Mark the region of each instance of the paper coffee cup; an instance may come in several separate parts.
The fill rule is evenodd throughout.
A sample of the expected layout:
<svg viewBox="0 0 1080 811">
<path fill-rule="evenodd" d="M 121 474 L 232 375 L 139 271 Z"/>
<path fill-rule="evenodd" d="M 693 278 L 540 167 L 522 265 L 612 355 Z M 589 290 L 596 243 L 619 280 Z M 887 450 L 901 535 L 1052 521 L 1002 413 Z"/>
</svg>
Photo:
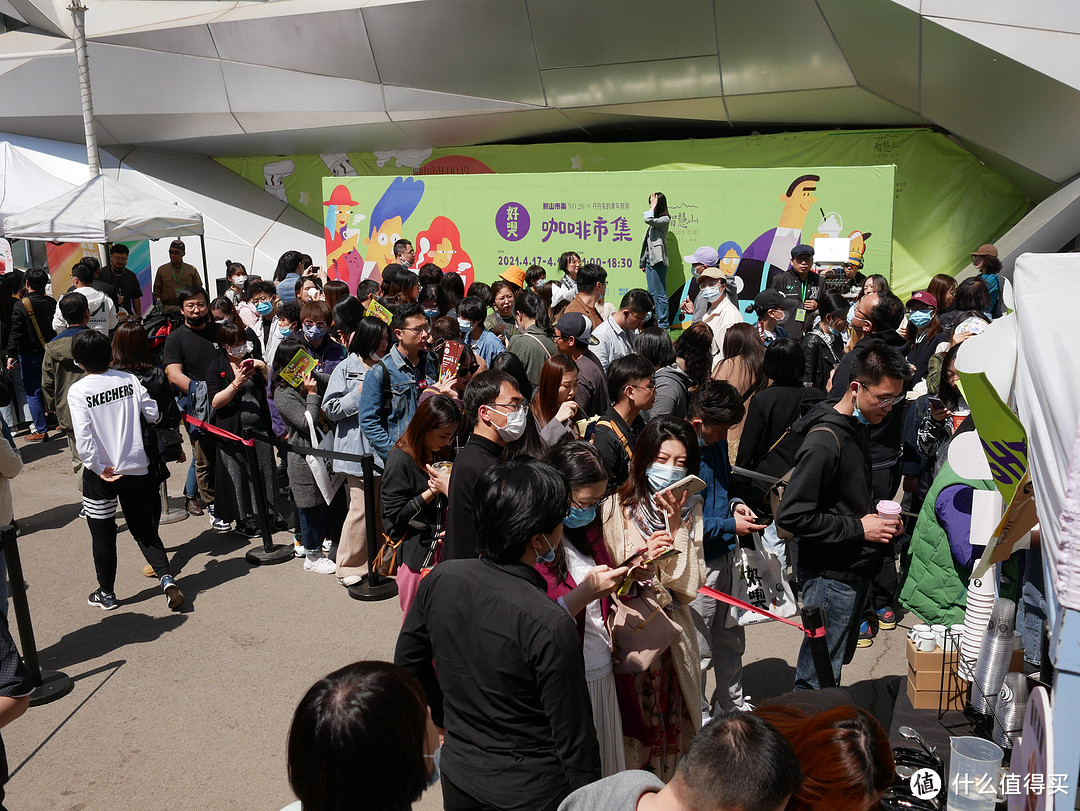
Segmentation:
<svg viewBox="0 0 1080 811">
<path fill-rule="evenodd" d="M 878 502 L 876 507 L 878 516 L 883 519 L 899 519 L 901 512 L 901 505 L 894 501 L 886 500 L 882 500 Z"/>
</svg>

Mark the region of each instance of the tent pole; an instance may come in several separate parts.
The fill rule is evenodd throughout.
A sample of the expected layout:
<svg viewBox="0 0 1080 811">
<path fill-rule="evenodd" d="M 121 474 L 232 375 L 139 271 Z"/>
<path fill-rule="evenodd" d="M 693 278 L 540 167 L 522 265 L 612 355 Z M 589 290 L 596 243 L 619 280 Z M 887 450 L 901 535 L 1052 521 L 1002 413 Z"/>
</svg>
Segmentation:
<svg viewBox="0 0 1080 811">
<path fill-rule="evenodd" d="M 203 266 L 203 275 L 205 287 L 212 300 L 215 297 L 210 290 L 210 286 L 209 282 L 210 278 L 209 274 L 205 241 L 205 235 L 200 233 L 200 241 Z"/>
<path fill-rule="evenodd" d="M 94 117 L 84 20 L 86 9 L 79 0 L 74 0 L 67 10 L 71 12 L 74 24 L 74 41 L 78 70 L 85 140 L 89 169 L 92 176 L 101 174 L 100 160 L 94 122 Z"/>
</svg>

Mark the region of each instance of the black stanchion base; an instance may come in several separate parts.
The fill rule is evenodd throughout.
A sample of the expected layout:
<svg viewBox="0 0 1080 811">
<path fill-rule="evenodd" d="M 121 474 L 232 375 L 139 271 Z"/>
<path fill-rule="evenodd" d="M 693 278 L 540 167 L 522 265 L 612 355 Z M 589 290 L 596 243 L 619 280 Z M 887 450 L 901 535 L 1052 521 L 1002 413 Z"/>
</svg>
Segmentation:
<svg viewBox="0 0 1080 811">
<path fill-rule="evenodd" d="M 367 579 L 362 583 L 347 587 L 347 591 L 353 599 L 364 601 L 379 601 L 397 597 L 398 589 L 396 582 L 389 578 L 380 578 L 379 584 L 373 587 Z"/>
<path fill-rule="evenodd" d="M 41 670 L 42 685 L 34 690 L 30 696 L 30 707 L 43 705 L 62 698 L 72 691 L 74 684 L 71 678 L 59 671 Z"/>
<path fill-rule="evenodd" d="M 295 558 L 294 547 L 292 544 L 286 545 L 281 545 L 275 544 L 268 553 L 262 546 L 249 550 L 245 556 L 248 562 L 254 565 L 270 565 L 284 563 Z"/>
</svg>

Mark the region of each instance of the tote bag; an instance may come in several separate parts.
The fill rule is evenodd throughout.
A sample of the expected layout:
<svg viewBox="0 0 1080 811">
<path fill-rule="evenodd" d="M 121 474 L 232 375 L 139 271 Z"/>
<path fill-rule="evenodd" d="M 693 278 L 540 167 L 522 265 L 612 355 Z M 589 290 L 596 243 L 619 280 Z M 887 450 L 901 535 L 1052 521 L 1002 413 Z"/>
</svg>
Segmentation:
<svg viewBox="0 0 1080 811">
<path fill-rule="evenodd" d="M 762 545 L 760 534 L 755 532 L 752 536 L 754 540 L 753 548 L 737 547 L 732 569 L 731 595 L 743 601 L 784 618 L 793 617 L 798 611 L 798 606 L 788 582 L 785 578 L 780 558 L 772 551 Z M 766 621 L 770 619 L 755 612 L 734 607 L 725 623 L 727 627 L 744 626 Z"/>
</svg>

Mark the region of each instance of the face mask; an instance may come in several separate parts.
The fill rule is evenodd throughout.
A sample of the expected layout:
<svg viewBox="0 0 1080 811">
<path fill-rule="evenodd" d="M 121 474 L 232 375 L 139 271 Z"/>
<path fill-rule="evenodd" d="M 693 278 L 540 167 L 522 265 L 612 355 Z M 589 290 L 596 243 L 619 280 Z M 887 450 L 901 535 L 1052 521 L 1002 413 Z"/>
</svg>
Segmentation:
<svg viewBox="0 0 1080 811">
<path fill-rule="evenodd" d="M 201 328 L 209 322 L 209 316 L 205 314 L 201 316 L 195 317 L 186 316 L 186 321 L 190 328 Z"/>
<path fill-rule="evenodd" d="M 252 351 L 252 346 L 250 342 L 246 342 L 242 344 L 227 348 L 227 351 L 230 356 L 237 357 L 242 357 Z"/>
<path fill-rule="evenodd" d="M 495 427 L 499 435 L 505 442 L 511 442 L 520 438 L 523 434 L 525 430 L 527 419 L 525 409 L 520 409 L 506 416 L 506 425 L 502 427 Z"/>
<path fill-rule="evenodd" d="M 569 514 L 563 521 L 564 526 L 568 528 L 580 528 L 592 522 L 595 518 L 597 510 L 595 505 L 589 508 L 579 508 L 571 505 Z"/>
<path fill-rule="evenodd" d="M 257 313 L 261 316 L 266 316 L 272 313 L 274 308 L 272 301 L 260 301 L 255 307 Z"/>
<path fill-rule="evenodd" d="M 711 303 L 717 300 L 720 296 L 720 289 L 719 285 L 714 285 L 712 286 L 700 288 L 700 295 L 706 302 Z"/>
<path fill-rule="evenodd" d="M 927 310 L 920 310 L 909 313 L 908 318 L 909 322 L 919 329 L 927 325 L 932 320 L 933 316 L 931 312 Z"/>
<path fill-rule="evenodd" d="M 439 317 L 440 312 L 437 308 L 435 309 L 424 309 L 424 314 L 429 318 L 434 319 Z"/>
<path fill-rule="evenodd" d="M 458 320 L 459 328 L 462 333 L 468 333 L 472 331 L 473 327 L 472 323 L 467 320 L 459 318 Z"/>
<path fill-rule="evenodd" d="M 317 326 L 310 326 L 305 325 L 303 328 L 303 332 L 305 339 L 312 344 L 320 342 L 326 333 L 326 330 Z"/>
<path fill-rule="evenodd" d="M 555 548 L 551 546 L 550 541 L 548 541 L 546 536 L 542 536 L 547 544 L 548 546 L 548 552 L 543 554 L 544 555 L 537 554 L 537 563 L 551 564 L 555 558 Z"/>
<path fill-rule="evenodd" d="M 246 283 L 247 277 L 245 276 L 234 276 L 232 284 L 237 287 L 242 287 Z"/>
<path fill-rule="evenodd" d="M 229 319 L 228 318 L 224 318 L 222 319 L 217 319 L 216 318 L 215 323 L 219 324 L 223 324 L 229 321 Z"/>
<path fill-rule="evenodd" d="M 647 480 L 651 488 L 654 492 L 658 492 L 686 477 L 687 471 L 686 467 L 672 466 L 657 463 L 649 465 L 646 472 Z"/>
<path fill-rule="evenodd" d="M 279 333 L 282 338 L 287 338 L 292 334 L 293 330 L 291 327 L 279 327 Z"/>
<path fill-rule="evenodd" d="M 427 786 L 428 788 L 434 785 L 440 780 L 441 771 L 440 766 L 442 745 L 440 745 L 432 755 L 424 755 L 424 759 L 429 759 L 433 761 L 434 769 L 433 773 L 428 777 Z"/>
<path fill-rule="evenodd" d="M 863 414 L 857 403 L 857 395 L 860 390 L 861 392 L 861 384 L 857 384 L 859 387 L 856 393 L 856 397 L 853 397 L 853 416 L 858 422 L 864 425 L 869 425 L 870 423 L 869 419 Z"/>
</svg>

